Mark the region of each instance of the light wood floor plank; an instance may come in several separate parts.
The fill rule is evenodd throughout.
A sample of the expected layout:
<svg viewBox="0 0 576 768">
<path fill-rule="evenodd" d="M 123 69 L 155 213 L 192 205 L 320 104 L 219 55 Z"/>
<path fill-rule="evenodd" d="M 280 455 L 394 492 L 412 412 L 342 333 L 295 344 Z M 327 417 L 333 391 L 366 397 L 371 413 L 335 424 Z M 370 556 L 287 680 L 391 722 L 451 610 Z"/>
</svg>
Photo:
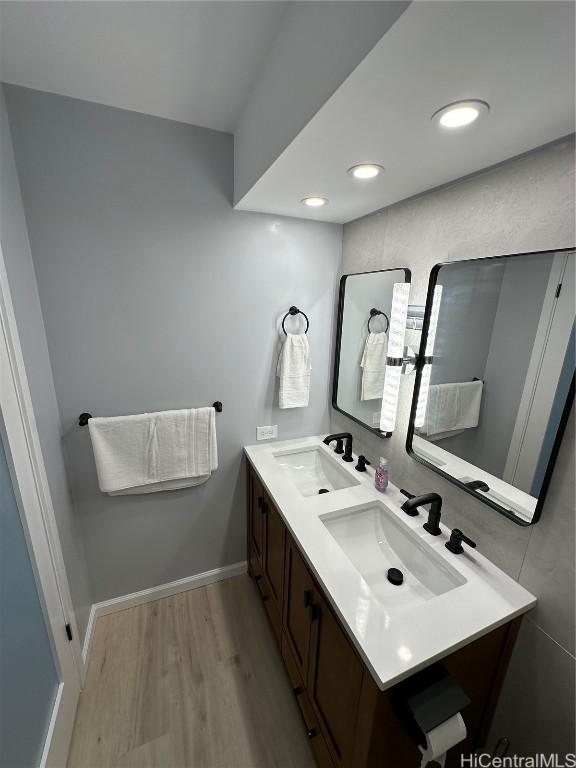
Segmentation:
<svg viewBox="0 0 576 768">
<path fill-rule="evenodd" d="M 86 687 L 81 696 L 67 768 L 314 768 L 314 762 L 296 704 L 277 649 L 250 578 L 244 575 L 100 618 L 96 625 Z"/>
</svg>

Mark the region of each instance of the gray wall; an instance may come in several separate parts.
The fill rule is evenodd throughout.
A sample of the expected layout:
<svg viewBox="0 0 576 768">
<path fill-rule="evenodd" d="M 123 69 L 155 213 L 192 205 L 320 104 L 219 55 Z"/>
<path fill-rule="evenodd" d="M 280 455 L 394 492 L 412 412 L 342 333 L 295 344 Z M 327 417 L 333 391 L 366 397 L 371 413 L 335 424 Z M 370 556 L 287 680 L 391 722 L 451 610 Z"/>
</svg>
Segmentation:
<svg viewBox="0 0 576 768">
<path fill-rule="evenodd" d="M 79 528 L 67 481 L 61 443 L 61 426 L 38 291 L 15 163 L 2 86 L 0 88 L 0 236 L 16 318 L 41 446 L 53 503 L 79 633 L 83 638 L 92 601 L 83 545 L 80 536 Z"/>
<path fill-rule="evenodd" d="M 341 226 L 232 211 L 231 204 L 233 178 L 233 141 L 230 135 L 90 103 L 8 86 L 7 102 L 56 387 L 64 427 L 67 464 L 78 506 L 95 602 L 139 590 L 245 559 L 245 502 L 241 446 L 255 442 L 256 425 L 278 424 L 281 439 L 326 431 L 329 423 L 328 388 L 336 285 L 341 256 Z M 80 412 L 114 415 L 209 404 L 222 399 L 225 411 L 217 416 L 219 470 L 209 482 L 195 489 L 130 497 L 108 497 L 99 493 L 88 432 L 75 426 Z M 309 408 L 278 411 L 275 369 L 279 347 L 281 317 L 294 302 L 309 315 L 313 372 Z"/>
<path fill-rule="evenodd" d="M 566 431 L 540 523 L 523 529 L 459 490 L 407 455 L 404 445 L 414 380 L 405 377 L 402 383 L 397 430 L 389 441 L 380 440 L 334 411 L 332 429 L 353 431 L 357 450 L 372 459 L 383 453 L 390 458 L 391 481 L 416 493 L 436 489 L 444 498 L 443 518 L 448 526 L 459 526 L 477 542 L 480 550 L 540 598 L 537 606 L 524 621 L 492 729 L 490 743 L 503 734 L 511 736 L 515 752 L 574 751 L 574 555 L 575 489 L 574 420 Z M 574 141 L 563 141 L 449 186 L 400 203 L 344 226 L 343 273 L 407 266 L 412 270 L 412 303 L 424 303 L 429 272 L 434 263 L 492 255 L 574 247 Z"/>
</svg>

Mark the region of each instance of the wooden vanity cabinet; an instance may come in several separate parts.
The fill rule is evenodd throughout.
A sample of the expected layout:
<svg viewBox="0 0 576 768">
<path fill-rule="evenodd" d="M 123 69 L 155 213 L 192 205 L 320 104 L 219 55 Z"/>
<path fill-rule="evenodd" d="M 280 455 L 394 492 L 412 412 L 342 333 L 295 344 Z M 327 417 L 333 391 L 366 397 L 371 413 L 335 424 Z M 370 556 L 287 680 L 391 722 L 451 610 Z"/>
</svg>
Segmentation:
<svg viewBox="0 0 576 768">
<path fill-rule="evenodd" d="M 315 588 L 311 610 L 311 626 L 312 626 L 307 685 L 308 694 L 317 715 L 327 746 L 336 765 L 347 766 L 355 765 L 353 760 L 356 735 L 356 730 L 364 671 L 364 665 L 360 660 L 337 619 L 319 590 Z"/>
<path fill-rule="evenodd" d="M 279 616 L 281 618 L 284 578 L 286 529 L 278 511 L 265 494 L 264 501 L 264 508 L 263 557 L 262 561 L 263 569 L 271 594 L 277 605 Z"/>
<path fill-rule="evenodd" d="M 305 685 L 304 685 L 285 633 L 283 633 L 281 648 L 282 657 L 292 688 L 293 693 L 301 714 L 305 730 L 310 740 L 310 745 L 314 754 L 318 768 L 335 768 L 331 757 L 318 720 L 311 703 Z"/>
<path fill-rule="evenodd" d="M 356 723 L 363 675 L 363 666 L 312 577 L 304 560 L 292 538 L 287 536 L 286 545 L 282 655 L 307 727 L 309 737 L 313 739 L 312 747 L 320 766 L 352 765 Z"/>
<path fill-rule="evenodd" d="M 251 555 L 256 557 L 261 567 L 263 562 L 262 557 L 264 546 L 264 529 L 265 521 L 264 517 L 265 511 L 263 486 L 255 473 L 249 471 L 248 476 L 248 539 L 251 550 Z"/>
<path fill-rule="evenodd" d="M 288 536 L 286 544 L 284 594 L 283 628 L 286 642 L 290 648 L 294 662 L 301 680 L 306 685 L 308 680 L 309 659 L 313 626 L 314 582 L 306 565 L 292 537 Z"/>
<path fill-rule="evenodd" d="M 248 472 L 248 535 L 249 553 L 248 558 L 249 572 L 255 581 L 277 641 L 280 645 L 281 637 L 286 529 L 275 506 L 267 494 L 255 473 Z"/>
<path fill-rule="evenodd" d="M 322 589 L 316 582 L 297 544 L 288 531 L 277 509 L 248 462 L 248 550 L 249 573 L 256 585 L 279 648 L 318 768 L 419 768 L 422 755 L 396 714 L 395 689 L 380 691 L 364 662 L 358 654 Z M 446 766 L 453 768 L 460 765 L 460 754 L 469 754 L 484 742 L 520 621 L 516 619 L 444 658 L 442 663 L 471 699 L 471 705 L 463 713 L 469 737 L 449 752 Z"/>
</svg>

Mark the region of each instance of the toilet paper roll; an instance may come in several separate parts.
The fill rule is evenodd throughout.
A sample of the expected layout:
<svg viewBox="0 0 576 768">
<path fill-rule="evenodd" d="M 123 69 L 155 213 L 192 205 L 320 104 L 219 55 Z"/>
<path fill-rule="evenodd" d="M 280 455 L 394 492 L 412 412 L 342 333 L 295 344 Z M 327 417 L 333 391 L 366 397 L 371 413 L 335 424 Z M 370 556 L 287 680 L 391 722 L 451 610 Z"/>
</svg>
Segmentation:
<svg viewBox="0 0 576 768">
<path fill-rule="evenodd" d="M 443 768 L 445 764 L 446 752 L 456 744 L 465 739 L 467 734 L 465 722 L 459 712 L 425 734 L 426 742 L 426 748 L 420 747 L 422 754 L 421 768 L 424 768 L 430 761 L 434 760 Z"/>
</svg>

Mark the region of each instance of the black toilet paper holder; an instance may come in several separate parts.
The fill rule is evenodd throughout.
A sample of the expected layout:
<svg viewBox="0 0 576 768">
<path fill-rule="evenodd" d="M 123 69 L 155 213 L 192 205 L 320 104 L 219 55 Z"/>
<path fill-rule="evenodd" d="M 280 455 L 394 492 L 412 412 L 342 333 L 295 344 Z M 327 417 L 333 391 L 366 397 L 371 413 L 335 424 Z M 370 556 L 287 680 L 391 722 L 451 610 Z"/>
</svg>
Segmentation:
<svg viewBox="0 0 576 768">
<path fill-rule="evenodd" d="M 438 662 L 398 684 L 395 689 L 394 702 L 396 713 L 414 742 L 422 747 L 426 746 L 426 733 L 460 712 L 472 702 L 459 685 L 449 673 L 441 662 Z"/>
</svg>

